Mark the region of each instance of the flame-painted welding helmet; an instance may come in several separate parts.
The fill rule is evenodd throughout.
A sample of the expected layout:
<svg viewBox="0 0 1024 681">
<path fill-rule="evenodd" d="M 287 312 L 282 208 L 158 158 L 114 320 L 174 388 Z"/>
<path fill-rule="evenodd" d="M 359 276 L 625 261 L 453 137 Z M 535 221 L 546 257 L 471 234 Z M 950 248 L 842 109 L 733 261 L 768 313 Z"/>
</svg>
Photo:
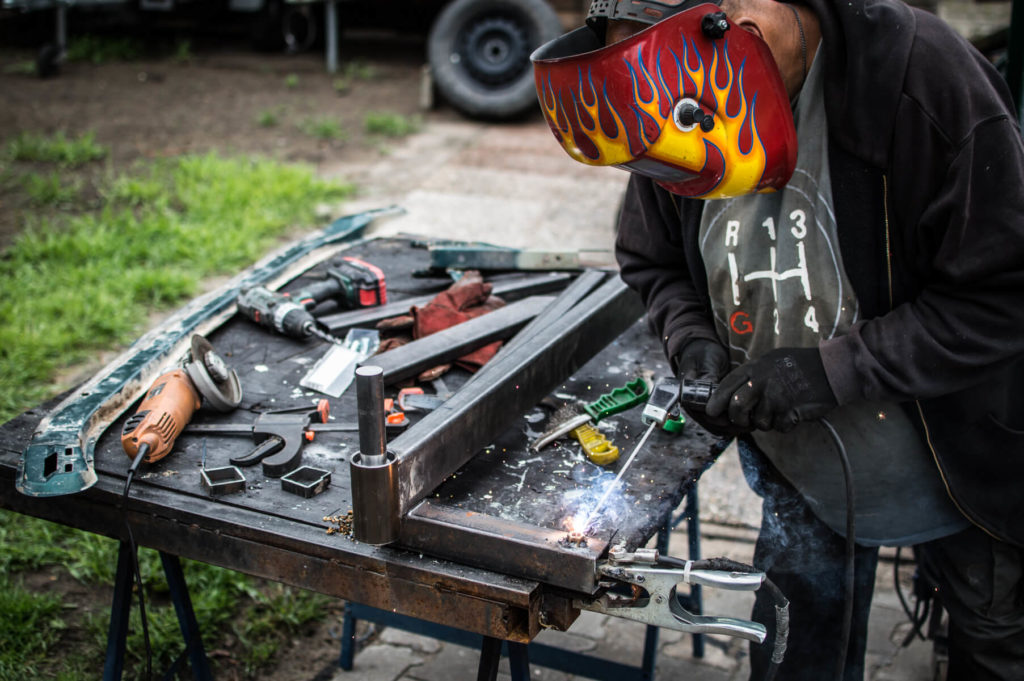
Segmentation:
<svg viewBox="0 0 1024 681">
<path fill-rule="evenodd" d="M 587 25 L 539 47 L 532 55 L 539 101 L 555 137 L 574 160 L 590 165 L 612 165 L 650 177 L 670 192 L 688 197 L 722 198 L 781 188 L 789 179 L 795 167 L 797 144 L 790 103 L 782 79 L 767 45 L 759 37 L 730 23 L 716 5 L 692 0 L 594 0 Z M 653 24 L 616 44 L 604 46 L 604 26 L 609 18 L 626 18 Z"/>
</svg>

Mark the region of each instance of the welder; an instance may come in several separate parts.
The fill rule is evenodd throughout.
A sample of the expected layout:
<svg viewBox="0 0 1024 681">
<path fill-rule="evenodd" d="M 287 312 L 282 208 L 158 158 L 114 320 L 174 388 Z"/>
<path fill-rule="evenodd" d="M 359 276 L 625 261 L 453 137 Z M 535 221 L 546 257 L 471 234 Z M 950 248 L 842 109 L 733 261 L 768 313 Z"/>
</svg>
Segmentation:
<svg viewBox="0 0 1024 681">
<path fill-rule="evenodd" d="M 894 0 L 722 0 L 719 5 L 690 0 L 594 0 L 585 26 L 539 48 L 533 57 L 539 102 L 556 139 L 573 159 L 591 165 L 612 165 L 631 173 L 619 220 L 616 248 L 622 276 L 645 300 L 649 321 L 679 377 L 718 383 L 704 410 L 690 410 L 691 417 L 715 435 L 736 439 L 745 476 L 763 500 L 763 518 L 754 560 L 792 601 L 789 648 L 777 679 L 863 679 L 867 621 L 880 545 L 914 546 L 920 568 L 949 614 L 949 681 L 1024 679 L 1024 245 L 1024 149 L 1009 89 L 988 61 L 937 17 Z M 763 678 L 770 650 L 751 646 L 752 679 Z M 842 591 L 847 539 L 855 569 L 849 602 Z M 854 493 L 846 494 L 841 460 L 848 457 Z M 842 630 L 846 603 L 852 603 L 852 631 Z M 760 599 L 753 618 L 771 622 Z M 843 522 L 850 498 L 853 518 Z"/>
</svg>

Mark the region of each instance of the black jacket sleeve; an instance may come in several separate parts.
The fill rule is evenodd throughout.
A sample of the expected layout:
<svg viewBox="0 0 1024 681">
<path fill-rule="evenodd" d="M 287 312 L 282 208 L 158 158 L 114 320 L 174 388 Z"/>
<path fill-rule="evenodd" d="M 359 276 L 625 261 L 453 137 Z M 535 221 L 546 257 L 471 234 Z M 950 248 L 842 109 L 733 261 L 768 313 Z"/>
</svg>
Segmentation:
<svg viewBox="0 0 1024 681">
<path fill-rule="evenodd" d="M 950 141 L 948 164 L 913 226 L 892 225 L 894 249 L 902 242 L 917 244 L 923 286 L 912 299 L 896 306 L 887 314 L 857 324 L 851 333 L 822 343 L 821 350 L 829 378 L 840 404 L 860 399 L 909 400 L 934 397 L 976 385 L 1024 353 L 1024 212 L 1024 148 L 1014 119 L 1003 116 L 981 121 L 964 139 Z M 890 196 L 890 207 L 901 200 L 899 196 Z M 920 128 L 928 129 L 928 121 L 919 121 Z"/>
<path fill-rule="evenodd" d="M 685 345 L 692 340 L 699 338 L 717 341 L 706 290 L 706 276 L 699 255 L 686 247 L 697 242 L 697 238 L 688 238 L 687 232 L 699 229 L 701 201 L 681 200 L 657 186 L 649 179 L 633 175 L 629 181 L 619 221 L 616 250 L 622 278 L 629 286 L 639 292 L 646 306 L 650 325 L 662 340 L 666 354 L 675 369 L 676 358 Z"/>
</svg>

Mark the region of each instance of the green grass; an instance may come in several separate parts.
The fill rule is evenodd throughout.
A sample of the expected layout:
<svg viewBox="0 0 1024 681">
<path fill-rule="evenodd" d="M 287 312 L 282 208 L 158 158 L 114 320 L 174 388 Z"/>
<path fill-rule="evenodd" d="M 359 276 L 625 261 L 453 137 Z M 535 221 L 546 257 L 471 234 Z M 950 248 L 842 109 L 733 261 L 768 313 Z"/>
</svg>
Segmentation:
<svg viewBox="0 0 1024 681">
<path fill-rule="evenodd" d="M 265 128 L 276 127 L 280 121 L 280 115 L 278 111 L 272 109 L 268 109 L 260 112 L 257 116 L 256 121 L 259 126 Z"/>
<path fill-rule="evenodd" d="M 7 157 L 14 161 L 45 162 L 71 166 L 78 166 L 105 158 L 109 150 L 95 141 L 95 133 L 87 132 L 75 138 L 68 138 L 63 130 L 50 136 L 24 132 L 20 133 L 7 143 L 5 151 Z"/>
<path fill-rule="evenodd" d="M 211 154 L 168 159 L 99 178 L 97 210 L 45 218 L 26 216 L 27 228 L 0 256 L 0 423 L 62 389 L 54 381 L 57 371 L 138 337 L 151 311 L 175 307 L 198 292 L 204 277 L 236 273 L 260 257 L 297 226 L 312 226 L 318 204 L 345 198 L 352 187 L 317 180 L 309 167 Z M 107 593 L 113 583 L 118 543 L 106 538 L 0 510 L 0 681 L 46 678 L 75 681 L 94 678 L 103 661 L 110 603 L 101 602 L 97 613 L 69 610 L 51 593 L 23 588 L 20 575 L 41 569 L 63 571 L 72 578 Z M 262 666 L 307 622 L 322 618 L 327 598 L 199 563 L 182 561 L 194 607 L 208 650 L 231 646 L 235 662 L 251 674 Z M 66 192 L 78 182 L 67 159 L 76 155 L 40 153 L 39 137 L 22 136 L 0 159 L 0 180 L 9 192 L 23 192 L 34 200 Z M 181 650 L 181 638 L 157 553 L 140 550 L 155 670 L 163 670 Z M 126 678 L 144 677 L 144 648 L 136 604 L 132 610 Z M 47 176 L 29 172 L 20 164 L 45 157 L 66 163 Z M 237 640 L 228 632 L 238 627 Z"/>
<path fill-rule="evenodd" d="M 344 140 L 347 136 L 339 120 L 329 117 L 315 117 L 306 119 L 299 123 L 298 128 L 305 134 L 320 140 L 329 141 L 337 141 Z"/>
<path fill-rule="evenodd" d="M 79 195 L 80 183 L 73 179 L 65 183 L 60 172 L 53 172 L 44 175 L 33 173 L 28 173 L 21 178 L 26 193 L 33 204 L 37 206 L 66 207 L 74 202 Z"/>
<path fill-rule="evenodd" d="M 112 587 L 118 548 L 116 541 L 7 511 L 0 511 L 0 655 L 0 681 L 23 681 L 25 672 L 34 678 L 90 679 L 95 674 L 78 668 L 82 665 L 101 666 L 109 622 L 109 604 L 101 602 L 96 613 L 85 613 L 73 624 L 85 634 L 85 648 L 70 655 L 57 646 L 70 625 L 59 596 L 29 592 L 7 575 L 25 570 L 64 565 L 71 576 L 85 585 Z M 233 628 L 238 641 L 238 659 L 248 676 L 268 664 L 283 644 L 306 624 L 323 618 L 329 599 L 325 596 L 280 585 L 190 560 L 181 561 L 196 617 L 208 651 L 224 647 L 223 633 Z M 157 551 L 140 549 L 139 558 L 146 602 L 154 672 L 168 668 L 182 648 L 181 635 Z M 143 678 L 145 668 L 145 647 L 137 600 L 133 600 L 127 644 L 126 678 Z M 227 623 L 239 619 L 238 628 Z"/>
<path fill-rule="evenodd" d="M 376 77 L 376 70 L 372 65 L 362 60 L 354 60 L 346 63 L 343 68 L 343 77 L 352 80 L 371 80 Z"/>
<path fill-rule="evenodd" d="M 69 38 L 66 53 L 66 59 L 70 62 L 89 62 L 95 64 L 101 64 L 113 61 L 132 61 L 138 59 L 143 53 L 142 42 L 138 39 L 127 37 L 108 37 L 85 34 Z"/>
<path fill-rule="evenodd" d="M 285 79 L 285 86 L 290 89 L 298 87 L 300 80 L 298 75 L 293 73 L 294 74 L 288 74 Z"/>
<path fill-rule="evenodd" d="M 60 654 L 57 645 L 66 626 L 62 616 L 62 604 L 58 594 L 34 593 L 27 590 L 18 582 L 0 574 L 0 658 L 0 681 L 22 681 L 26 678 L 40 678 L 42 667 L 50 654 Z"/>
<path fill-rule="evenodd" d="M 266 161 L 222 158 L 212 155 L 186 157 L 155 164 L 140 173 L 116 176 L 101 189 L 102 205 L 98 211 L 55 219 L 33 219 L 0 259 L 0 423 L 54 392 L 52 381 L 59 368 L 83 361 L 96 351 L 127 342 L 138 335 L 150 310 L 170 307 L 196 294 L 203 277 L 235 273 L 259 258 L 290 228 L 313 221 L 317 203 L 344 198 L 351 188 L 314 179 L 311 169 Z"/>
<path fill-rule="evenodd" d="M 419 116 L 405 116 L 397 113 L 379 112 L 370 112 L 364 116 L 364 127 L 367 133 L 392 138 L 399 138 L 417 132 L 423 124 Z"/>
</svg>

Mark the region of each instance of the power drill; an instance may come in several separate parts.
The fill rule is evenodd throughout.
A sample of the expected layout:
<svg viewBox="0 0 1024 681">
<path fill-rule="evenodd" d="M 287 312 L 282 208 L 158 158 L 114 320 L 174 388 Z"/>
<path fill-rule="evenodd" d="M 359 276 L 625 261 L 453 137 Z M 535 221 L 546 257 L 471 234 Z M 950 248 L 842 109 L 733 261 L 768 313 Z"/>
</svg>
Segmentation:
<svg viewBox="0 0 1024 681">
<path fill-rule="evenodd" d="M 386 303 L 386 287 L 384 273 L 375 266 L 359 259 L 347 256 L 331 261 L 326 270 L 327 278 L 293 293 L 273 291 L 263 286 L 252 286 L 242 289 L 236 301 L 238 311 L 251 320 L 265 327 L 292 338 L 303 340 L 313 335 L 330 342 L 341 343 L 339 339 L 321 330 L 310 310 L 319 303 L 332 298 L 338 300 L 343 307 L 352 308 L 372 307 Z"/>
</svg>

